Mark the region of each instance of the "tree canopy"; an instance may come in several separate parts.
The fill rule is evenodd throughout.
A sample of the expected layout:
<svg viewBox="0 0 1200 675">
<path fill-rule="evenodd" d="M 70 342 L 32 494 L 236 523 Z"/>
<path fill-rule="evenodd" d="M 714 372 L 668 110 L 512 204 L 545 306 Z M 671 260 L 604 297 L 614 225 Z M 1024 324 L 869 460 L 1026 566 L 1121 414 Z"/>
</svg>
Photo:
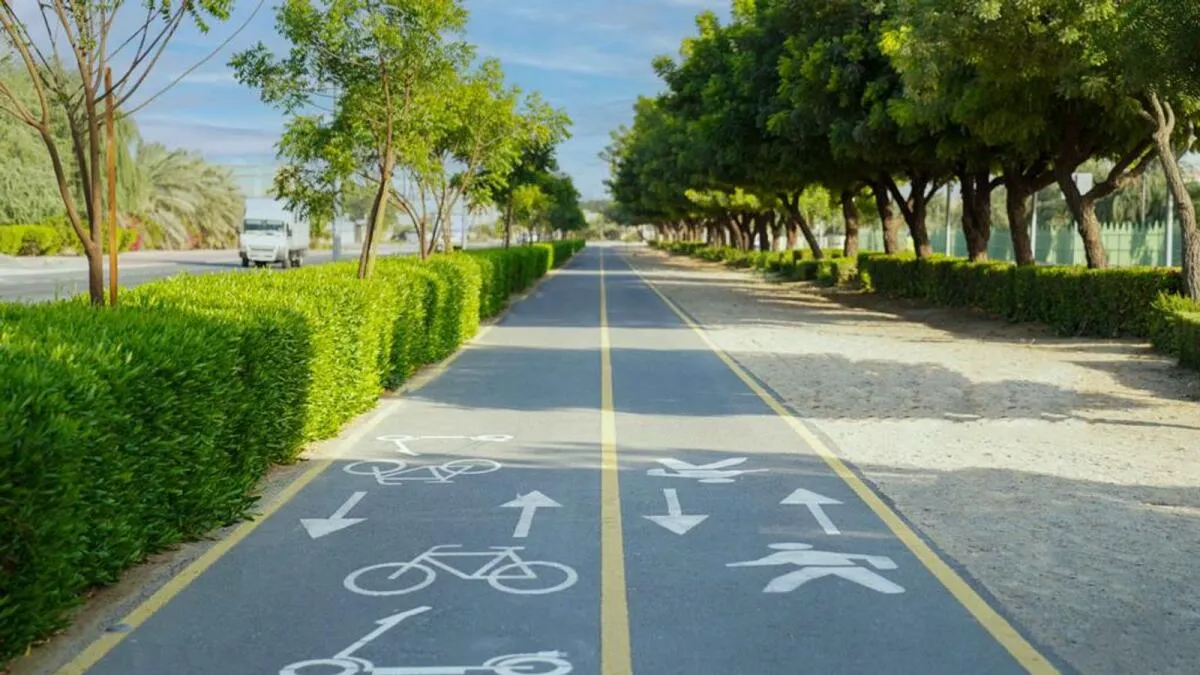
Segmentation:
<svg viewBox="0 0 1200 675">
<path fill-rule="evenodd" d="M 1099 234 L 1097 203 L 1137 178 L 1157 159 L 1180 206 L 1189 294 L 1196 294 L 1200 251 L 1191 204 L 1179 173 L 1179 159 L 1192 143 L 1200 79 L 1195 32 L 1200 6 L 1193 2 L 1166 3 L 1149 0 L 734 0 L 728 23 L 705 11 L 696 17 L 697 33 L 683 42 L 676 58 L 660 57 L 654 63 L 666 90 L 635 105 L 633 126 L 617 130 L 605 155 L 612 168 L 607 187 L 629 220 L 653 224 L 672 236 L 702 236 L 728 245 L 769 247 L 778 241 L 778 227 L 810 233 L 799 196 L 820 194 L 822 205 L 842 204 L 847 253 L 854 249 L 861 192 L 872 193 L 889 251 L 897 247 L 895 228 L 902 217 L 918 257 L 933 254 L 925 224 L 930 198 L 949 181 L 958 182 L 963 199 L 963 228 L 972 260 L 986 260 L 993 192 L 1003 185 L 1018 263 L 1033 263 L 1029 237 L 1029 198 L 1040 189 L 1057 182 L 1075 221 L 1091 267 L 1106 267 L 1107 259 Z M 1109 167 L 1088 186 L 1077 175 L 1098 158 Z M 809 240 L 815 256 L 823 255 L 815 239 Z"/>
</svg>

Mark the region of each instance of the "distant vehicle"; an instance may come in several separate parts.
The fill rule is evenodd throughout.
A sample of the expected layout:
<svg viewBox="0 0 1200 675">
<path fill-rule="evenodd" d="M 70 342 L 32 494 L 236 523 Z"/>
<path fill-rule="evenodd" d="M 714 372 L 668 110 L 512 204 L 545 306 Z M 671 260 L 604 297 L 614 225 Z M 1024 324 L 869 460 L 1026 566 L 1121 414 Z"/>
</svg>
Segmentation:
<svg viewBox="0 0 1200 675">
<path fill-rule="evenodd" d="M 239 235 L 239 253 L 243 267 L 249 267 L 251 263 L 258 267 L 279 263 L 285 268 L 301 266 L 310 246 L 310 228 L 307 219 L 300 218 L 288 211 L 285 205 L 275 200 L 254 198 L 246 200 L 246 212 Z"/>
</svg>

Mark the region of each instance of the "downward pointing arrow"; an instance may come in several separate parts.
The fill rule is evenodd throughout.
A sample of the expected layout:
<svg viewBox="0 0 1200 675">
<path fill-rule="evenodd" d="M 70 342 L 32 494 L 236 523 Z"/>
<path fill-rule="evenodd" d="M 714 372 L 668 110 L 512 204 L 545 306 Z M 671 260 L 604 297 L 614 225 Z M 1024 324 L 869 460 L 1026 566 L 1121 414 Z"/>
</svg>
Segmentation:
<svg viewBox="0 0 1200 675">
<path fill-rule="evenodd" d="M 676 489 L 663 489 L 667 503 L 668 515 L 664 516 L 643 516 L 647 519 L 679 535 L 683 535 L 707 519 L 709 515 L 683 515 Z"/>
<path fill-rule="evenodd" d="M 838 505 L 842 502 L 805 489 L 797 489 L 782 501 L 781 504 L 788 505 L 801 505 L 806 506 L 826 534 L 833 535 L 842 534 L 825 512 L 822 506 L 829 505 Z"/>
<path fill-rule="evenodd" d="M 310 519 L 301 519 L 301 523 L 313 540 L 346 528 L 366 520 L 365 518 L 349 518 L 345 517 L 354 506 L 366 496 L 367 492 L 356 492 L 328 518 Z"/>
<path fill-rule="evenodd" d="M 534 491 L 501 505 L 502 508 L 520 508 L 522 511 L 512 537 L 517 538 L 526 538 L 530 531 L 535 513 L 538 508 L 548 507 L 555 508 L 563 506 L 539 491 Z"/>
</svg>

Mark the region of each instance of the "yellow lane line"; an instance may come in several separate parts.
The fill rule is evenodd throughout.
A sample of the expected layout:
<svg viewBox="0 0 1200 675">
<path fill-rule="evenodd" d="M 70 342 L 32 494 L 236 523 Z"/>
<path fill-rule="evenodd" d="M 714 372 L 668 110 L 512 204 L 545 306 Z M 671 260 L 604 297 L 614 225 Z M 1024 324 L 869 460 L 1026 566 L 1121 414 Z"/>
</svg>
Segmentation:
<svg viewBox="0 0 1200 675">
<path fill-rule="evenodd" d="M 601 672 L 605 675 L 632 675 L 632 667 L 620 496 L 611 356 L 611 342 L 608 324 L 604 260 L 604 252 L 601 248 L 600 257 L 601 424 Z"/>
<path fill-rule="evenodd" d="M 708 337 L 704 329 L 693 321 L 630 262 L 630 267 L 646 286 L 652 290 L 673 313 L 677 315 L 728 368 L 825 461 L 832 471 L 852 489 L 934 576 L 1009 653 L 1029 672 L 1038 675 L 1057 674 L 1058 670 L 1002 616 L 994 609 L 949 565 L 891 508 L 846 465 L 821 439 L 795 417 L 736 362 Z"/>
</svg>

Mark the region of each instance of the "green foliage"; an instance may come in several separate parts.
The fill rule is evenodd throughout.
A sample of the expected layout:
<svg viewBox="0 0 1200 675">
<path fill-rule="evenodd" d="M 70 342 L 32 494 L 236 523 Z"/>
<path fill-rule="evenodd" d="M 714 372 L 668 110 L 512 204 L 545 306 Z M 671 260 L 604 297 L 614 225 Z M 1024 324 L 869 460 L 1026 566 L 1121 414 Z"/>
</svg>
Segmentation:
<svg viewBox="0 0 1200 675">
<path fill-rule="evenodd" d="M 1157 351 L 1179 358 L 1182 365 L 1200 370 L 1200 304 L 1182 296 L 1165 293 L 1161 293 L 1155 300 L 1150 313 L 1149 336 L 1152 344 Z"/>
<path fill-rule="evenodd" d="M 59 252 L 64 244 L 64 240 L 59 231 L 52 227 L 41 225 L 0 225 L 0 254 L 15 256 L 28 256 L 53 255 Z"/>
<path fill-rule="evenodd" d="M 1106 337 L 1148 337 L 1151 332 L 1152 305 L 1160 293 L 1174 293 L 1179 290 L 1179 272 L 1157 268 L 1134 268 L 1091 270 L 1079 267 L 1018 267 L 1004 263 L 968 263 L 958 259 L 937 257 L 921 260 L 906 256 L 864 255 L 859 258 L 859 268 L 864 287 L 889 295 L 920 299 L 942 305 L 974 307 L 1014 321 L 1034 321 L 1048 324 L 1061 334 Z"/>
<path fill-rule="evenodd" d="M 583 242 L 557 242 L 553 245 L 437 256 L 430 260 L 383 259 L 371 280 L 356 280 L 354 263 L 331 264 L 280 274 L 264 272 L 176 277 L 131 289 L 120 307 L 100 312 L 74 301 L 34 306 L 0 305 L 0 537 L 0 661 L 62 626 L 89 587 L 113 582 L 123 570 L 155 552 L 241 518 L 254 498 L 254 488 L 271 463 L 292 461 L 306 442 L 335 435 L 346 421 L 371 407 L 384 387 L 398 387 L 421 365 L 446 356 L 476 332 L 480 319 L 500 311 L 509 293 L 524 289 L 549 268 L 551 247 L 563 263 Z"/>
<path fill-rule="evenodd" d="M 234 316 L 202 316 L 186 311 L 134 307 L 98 312 L 72 301 L 37 307 L 0 306 L 0 377 L 5 383 L 0 405 L 0 557 L 6 574 L 0 576 L 0 660 L 64 624 L 65 613 L 89 586 L 112 582 L 122 570 L 153 552 L 235 519 L 246 508 L 254 481 L 263 474 L 274 446 L 262 426 L 278 426 L 281 420 L 297 421 L 293 405 L 308 383 L 274 381 L 278 374 L 262 370 L 243 321 Z M 257 319 L 262 329 L 282 333 L 292 327 L 267 318 Z M 280 354 L 293 344 L 272 344 L 271 349 Z M 304 353 L 294 355 L 303 369 Z"/>
</svg>

